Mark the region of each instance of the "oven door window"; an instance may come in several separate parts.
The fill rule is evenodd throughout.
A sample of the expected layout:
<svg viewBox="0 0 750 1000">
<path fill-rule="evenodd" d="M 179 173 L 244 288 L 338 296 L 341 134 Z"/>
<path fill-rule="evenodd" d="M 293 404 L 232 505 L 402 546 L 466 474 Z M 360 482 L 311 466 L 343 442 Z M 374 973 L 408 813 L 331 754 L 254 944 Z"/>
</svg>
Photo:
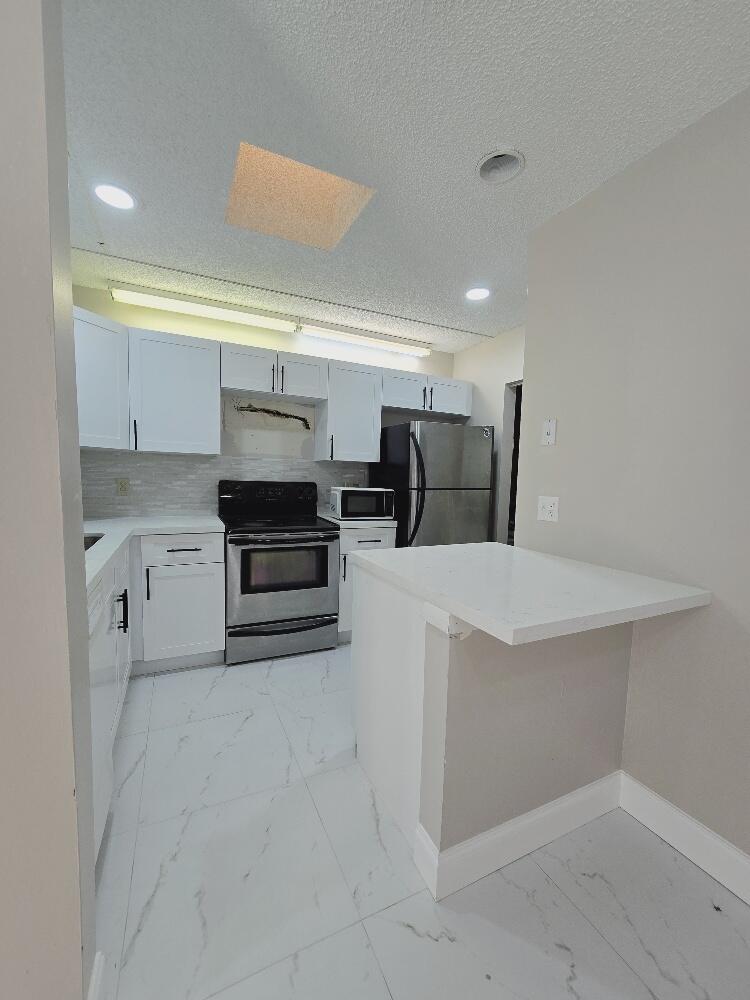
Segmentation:
<svg viewBox="0 0 750 1000">
<path fill-rule="evenodd" d="M 242 594 L 253 594 L 290 591 L 328 587 L 328 546 L 323 544 L 303 547 L 286 546 L 277 548 L 269 547 L 244 549 L 241 554 L 241 573 L 240 584 Z"/>
</svg>

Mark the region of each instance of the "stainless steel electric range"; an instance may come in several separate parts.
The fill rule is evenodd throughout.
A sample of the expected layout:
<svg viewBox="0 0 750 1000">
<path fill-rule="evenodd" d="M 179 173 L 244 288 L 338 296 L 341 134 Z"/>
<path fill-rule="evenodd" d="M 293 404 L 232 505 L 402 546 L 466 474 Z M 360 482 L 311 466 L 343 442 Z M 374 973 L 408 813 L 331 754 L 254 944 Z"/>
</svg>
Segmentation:
<svg viewBox="0 0 750 1000">
<path fill-rule="evenodd" d="M 337 643 L 338 629 L 339 527 L 317 516 L 317 487 L 313 482 L 219 481 L 218 513 L 226 528 L 226 662 L 235 663 L 334 647 Z"/>
</svg>

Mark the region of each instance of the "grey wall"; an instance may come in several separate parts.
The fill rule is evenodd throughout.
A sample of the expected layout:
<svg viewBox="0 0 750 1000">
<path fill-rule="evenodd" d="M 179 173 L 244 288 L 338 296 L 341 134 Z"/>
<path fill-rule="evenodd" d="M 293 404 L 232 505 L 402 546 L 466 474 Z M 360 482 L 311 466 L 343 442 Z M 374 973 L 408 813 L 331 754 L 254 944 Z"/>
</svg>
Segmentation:
<svg viewBox="0 0 750 1000">
<path fill-rule="evenodd" d="M 437 663 L 427 662 L 425 681 L 425 733 L 427 729 L 428 687 L 443 684 L 437 645 L 441 641 L 450 658 L 447 687 L 444 753 L 444 782 L 442 792 L 442 826 L 436 843 L 442 851 L 615 772 L 621 767 L 632 626 L 621 625 L 512 647 L 476 630 L 463 640 L 450 640 L 434 630 L 431 652 Z"/>
<path fill-rule="evenodd" d="M 3 555 L 0 565 L 0 798 L 0 992 L 5 998 L 79 1000 L 85 994 L 93 958 L 94 851 L 91 800 L 91 754 L 87 627 L 72 326 L 61 10 L 54 0 L 11 0 L 3 5 L 3 29 L 0 33 L 0 114 L 4 149 L 0 161 L 0 325 L 3 353 L 0 368 L 0 547 Z"/>
<path fill-rule="evenodd" d="M 315 481 L 322 501 L 327 500 L 330 486 L 344 484 L 344 476 L 354 476 L 366 483 L 366 467 L 351 463 L 314 462 L 297 458 L 209 456 L 146 453 L 85 448 L 81 450 L 84 516 L 89 518 L 146 514 L 215 513 L 217 505 L 217 485 L 220 478 Z M 129 496 L 118 496 L 116 489 L 116 479 L 125 478 L 130 480 Z"/>
<path fill-rule="evenodd" d="M 750 536 L 747 521 L 750 463 L 746 424 L 750 415 L 750 182 L 750 94 L 748 90 L 695 124 L 537 231 L 532 239 L 516 542 L 524 546 L 711 588 L 715 603 L 709 608 L 634 626 L 623 766 L 638 779 L 746 851 L 750 850 Z M 535 520 L 538 494 L 560 495 L 560 523 L 543 525 Z M 558 444 L 551 449 L 539 446 L 542 419 L 558 417 Z"/>
</svg>

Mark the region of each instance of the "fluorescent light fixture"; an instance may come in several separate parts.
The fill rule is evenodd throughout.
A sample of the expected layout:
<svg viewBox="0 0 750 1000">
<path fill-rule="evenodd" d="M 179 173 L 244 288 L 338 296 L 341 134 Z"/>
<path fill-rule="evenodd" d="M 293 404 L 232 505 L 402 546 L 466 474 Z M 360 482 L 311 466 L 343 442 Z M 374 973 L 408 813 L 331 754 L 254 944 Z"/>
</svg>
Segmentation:
<svg viewBox="0 0 750 1000">
<path fill-rule="evenodd" d="M 383 340 L 344 331 L 305 324 L 300 320 L 215 304 L 209 300 L 198 300 L 177 295 L 168 295 L 121 286 L 109 288 L 114 301 L 121 303 L 204 318 L 290 333 L 301 333 L 315 337 L 351 344 L 356 346 L 417 357 L 428 357 L 432 352 L 427 348 L 389 340 Z"/>
<path fill-rule="evenodd" d="M 298 332 L 318 338 L 341 342 L 367 348 L 417 357 L 427 357 L 432 353 L 428 348 L 411 345 L 389 340 L 383 340 L 341 331 L 303 324 Z"/>
<path fill-rule="evenodd" d="M 122 303 L 215 320 L 292 333 L 297 329 L 297 321 L 225 306 L 215 305 L 208 301 L 200 301 L 123 288 L 114 287 L 110 289 L 113 300 Z"/>
<path fill-rule="evenodd" d="M 474 287 L 466 291 L 465 298 L 471 301 L 480 301 L 489 297 L 490 293 L 489 289 L 482 287 Z"/>
<path fill-rule="evenodd" d="M 99 184 L 94 188 L 94 192 L 101 201 L 114 208 L 126 210 L 131 209 L 135 207 L 135 199 L 130 193 L 119 187 L 108 184 Z"/>
</svg>

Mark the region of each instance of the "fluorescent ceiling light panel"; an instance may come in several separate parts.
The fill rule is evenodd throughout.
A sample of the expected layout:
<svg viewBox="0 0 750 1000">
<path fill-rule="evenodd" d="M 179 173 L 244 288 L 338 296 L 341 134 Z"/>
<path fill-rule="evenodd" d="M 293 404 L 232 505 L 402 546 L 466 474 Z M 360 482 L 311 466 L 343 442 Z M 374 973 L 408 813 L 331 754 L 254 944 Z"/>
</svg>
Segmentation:
<svg viewBox="0 0 750 1000">
<path fill-rule="evenodd" d="M 427 348 L 386 340 L 379 339 L 303 324 L 300 332 L 317 338 L 326 339 L 378 350 L 417 357 L 425 357 L 430 355 L 431 351 Z"/>
<path fill-rule="evenodd" d="M 123 303 L 209 319 L 280 331 L 290 333 L 294 332 L 297 326 L 296 321 L 242 310 L 226 306 L 216 305 L 206 301 L 199 301 L 122 288 L 110 288 L 113 300 Z"/>
<path fill-rule="evenodd" d="M 324 250 L 332 250 L 351 226 L 374 193 L 374 189 L 247 143 L 240 143 L 224 219 L 229 224 Z"/>
</svg>

